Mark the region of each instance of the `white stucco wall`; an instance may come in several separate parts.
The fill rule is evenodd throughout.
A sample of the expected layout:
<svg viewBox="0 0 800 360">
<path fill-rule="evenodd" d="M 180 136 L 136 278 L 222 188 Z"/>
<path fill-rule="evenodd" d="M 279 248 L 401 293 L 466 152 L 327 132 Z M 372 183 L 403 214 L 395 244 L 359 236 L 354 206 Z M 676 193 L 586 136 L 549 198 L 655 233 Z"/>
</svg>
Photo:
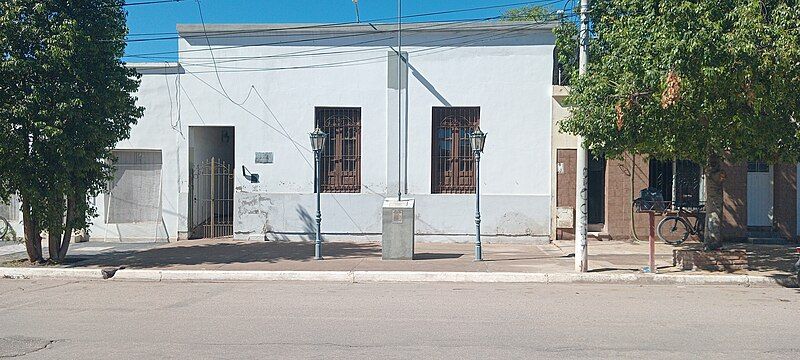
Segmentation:
<svg viewBox="0 0 800 360">
<path fill-rule="evenodd" d="M 391 33 L 364 34 L 366 24 L 357 36 L 342 36 L 342 30 L 329 34 L 318 30 L 311 33 L 284 32 L 210 38 L 217 64 L 218 80 L 205 38 L 189 32 L 192 27 L 178 27 L 186 37 L 179 40 L 181 75 L 144 75 L 139 102 L 148 109 L 129 140 L 119 145 L 126 148 L 162 148 L 164 156 L 164 228 L 171 239 L 187 229 L 189 179 L 188 132 L 190 126 L 233 126 L 235 130 L 235 170 L 243 166 L 260 177 L 260 182 L 252 185 L 239 170 L 235 171 L 235 237 L 240 239 L 303 238 L 313 231 L 314 204 L 312 158 L 307 133 L 313 130 L 316 106 L 360 107 L 362 120 L 361 194 L 322 194 L 323 230 L 327 238 L 376 238 L 381 232 L 380 209 L 383 198 L 397 193 L 397 92 L 387 87 L 387 53 L 396 41 Z M 410 31 L 403 36 L 411 67 L 408 91 L 408 166 L 400 176 L 407 179 L 408 196 L 417 199 L 417 233 L 429 240 L 455 241 L 466 240 L 474 230 L 474 195 L 431 194 L 431 118 L 433 106 L 480 106 L 482 129 L 488 133 L 486 150 L 481 161 L 482 229 L 492 242 L 512 235 L 524 241 L 547 240 L 550 233 L 551 171 L 551 96 L 553 36 L 548 28 L 517 25 L 513 28 L 434 31 Z M 173 98 L 173 111 L 179 102 L 180 122 L 172 128 L 167 93 L 174 93 L 175 76 L 180 76 L 180 99 Z M 274 152 L 273 164 L 255 164 L 255 152 Z M 287 44 L 291 40 L 312 38 L 319 40 Z"/>
<path fill-rule="evenodd" d="M 130 138 L 119 143 L 116 149 L 160 150 L 162 155 L 162 221 L 133 224 L 106 224 L 104 211 L 105 205 L 105 196 L 101 195 L 94 200 L 100 216 L 94 220 L 90 230 L 90 239 L 95 240 L 130 242 L 143 242 L 177 240 L 179 227 L 186 222 L 186 210 L 181 210 L 181 200 L 178 195 L 180 176 L 186 169 L 179 167 L 179 147 L 185 146 L 187 133 L 179 124 L 179 112 L 177 94 L 177 80 L 180 69 L 176 64 L 144 64 L 134 65 L 142 76 L 139 90 L 136 95 L 138 99 L 137 104 L 145 108 L 144 116 L 132 128 Z"/>
</svg>

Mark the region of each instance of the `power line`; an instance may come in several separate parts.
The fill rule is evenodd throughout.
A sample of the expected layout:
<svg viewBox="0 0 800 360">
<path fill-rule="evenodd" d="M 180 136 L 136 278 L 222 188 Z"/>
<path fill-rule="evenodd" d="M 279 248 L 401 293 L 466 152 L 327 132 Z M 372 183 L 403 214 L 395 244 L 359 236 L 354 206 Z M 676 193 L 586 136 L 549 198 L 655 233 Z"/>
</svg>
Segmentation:
<svg viewBox="0 0 800 360">
<path fill-rule="evenodd" d="M 307 30 L 314 30 L 367 23 L 376 23 L 397 20 L 399 17 L 386 17 L 358 22 L 346 22 L 322 24 L 304 25 L 275 29 L 245 30 L 234 30 L 203 32 L 206 34 L 192 35 L 177 35 L 165 37 L 158 37 L 126 40 L 126 42 L 138 42 L 155 41 L 176 40 L 182 38 L 223 37 L 231 35 L 254 34 L 257 36 L 267 33 L 286 31 Z M 530 1 L 488 6 L 457 9 L 423 13 L 402 16 L 402 19 L 410 19 L 423 17 L 486 10 L 509 7 L 537 4 L 541 6 L 548 6 L 564 2 L 569 0 L 539 0 L 535 1 Z M 152 35 L 167 34 L 176 34 L 174 33 L 152 33 Z M 143 36 L 138 34 L 129 34 L 128 37 L 133 36 Z M 118 41 L 116 40 L 107 40 L 110 41 Z"/>
<path fill-rule="evenodd" d="M 392 36 L 378 38 L 319 48 L 293 51 L 278 54 L 251 56 L 215 56 L 218 64 L 252 60 L 279 58 L 304 57 L 332 55 L 351 53 L 376 51 L 382 49 L 372 48 L 365 48 L 344 50 L 328 51 L 323 51 L 329 49 L 338 49 L 390 40 L 395 37 Z M 171 56 L 152 56 L 128 55 L 129 58 L 139 58 L 159 61 L 173 59 Z M 192 58 L 180 60 L 184 64 L 205 64 L 194 60 L 212 60 L 208 57 L 192 57 Z M 461 20 L 457 23 L 465 24 L 492 20 L 500 18 L 502 16 L 488 17 L 490 18 Z M 419 27 L 416 29 L 429 29 L 452 24 L 453 22 L 435 24 L 424 27 Z M 409 46 L 420 45 L 438 41 L 440 40 L 431 40 L 418 42 L 408 44 Z M 573 13 L 569 14 L 562 13 L 564 19 L 578 16 Z M 382 33 L 380 32 L 372 32 L 364 35 Z M 222 50 L 222 48 L 217 48 L 217 50 Z M 211 62 L 205 62 L 206 65 Z"/>
<path fill-rule="evenodd" d="M 150 1 L 145 1 L 130 3 L 123 3 L 122 5 L 118 5 L 123 7 L 128 6 L 149 5 L 159 4 L 170 3 L 175 3 L 185 1 L 183 0 L 154 0 Z M 117 5 L 109 5 L 112 6 L 119 6 Z"/>
<path fill-rule="evenodd" d="M 211 58 L 214 64 L 214 66 L 216 77 L 221 89 L 225 95 L 229 100 L 234 101 L 230 97 L 225 89 L 224 85 L 222 83 L 221 79 L 217 70 L 217 66 L 216 62 L 210 41 L 208 37 L 206 37 L 206 41 Z M 202 10 L 202 7 L 199 0 L 195 0 L 202 25 L 203 29 L 203 33 L 206 34 L 206 27 Z M 248 96 L 240 103 L 243 104 L 248 100 L 250 94 L 248 92 Z"/>
<path fill-rule="evenodd" d="M 526 23 L 497 33 L 485 34 L 472 34 L 462 35 L 441 39 L 437 39 L 409 44 L 405 46 L 416 46 L 434 42 L 450 41 L 460 39 L 469 39 L 461 42 L 443 44 L 428 48 L 409 52 L 410 54 L 421 53 L 428 53 L 443 48 L 455 47 L 480 42 L 488 41 L 500 37 L 505 38 L 523 36 L 525 35 L 512 35 L 521 31 L 535 28 L 547 22 L 539 22 L 535 23 Z M 229 67 L 216 65 L 214 71 L 225 72 L 250 72 L 261 71 L 292 70 L 310 68 L 322 68 L 339 67 L 352 65 L 367 64 L 376 61 L 385 61 L 385 56 L 381 56 L 370 57 L 359 59 L 353 59 L 319 64 L 264 68 L 251 68 Z M 182 61 L 183 66 L 196 67 L 212 67 L 207 63 L 193 63 Z M 194 73 L 206 73 L 211 71 L 197 71 Z M 368 49 L 372 51 L 381 49 Z"/>
<path fill-rule="evenodd" d="M 280 54 L 249 56 L 220 57 L 215 55 L 218 64 L 261 59 L 276 58 L 306 57 L 310 56 L 331 55 L 350 53 L 375 51 L 382 49 L 369 48 L 329 51 L 323 51 L 329 49 L 339 49 L 352 46 L 363 45 L 394 39 L 392 36 L 378 38 L 338 45 L 334 45 L 321 48 L 310 49 L 293 51 Z M 492 20 L 499 17 L 492 17 L 489 18 L 465 20 L 459 24 L 474 23 Z M 432 29 L 449 25 L 453 23 L 441 23 L 417 28 L 418 29 Z M 198 64 L 190 60 L 211 60 L 211 58 L 205 58 L 193 57 L 190 59 L 183 59 L 182 63 L 193 64 Z M 437 39 L 408 44 L 411 45 L 420 45 L 437 41 Z M 151 57 L 141 56 L 143 58 L 156 60 L 160 60 L 171 57 Z M 372 32 L 371 34 L 379 34 L 383 32 Z M 140 56 L 128 56 L 131 57 L 140 57 Z"/>
<path fill-rule="evenodd" d="M 385 61 L 385 56 L 377 56 L 369 58 L 348 60 L 320 64 L 296 66 L 265 68 L 235 68 L 224 70 L 194 71 L 193 73 L 198 74 L 214 72 L 232 73 L 255 72 L 286 70 L 315 69 L 340 67 L 366 64 Z M 478 43 L 497 39 L 524 36 L 524 34 L 519 34 L 513 35 L 513 33 L 535 28 L 535 26 L 542 25 L 541 23 L 522 25 L 515 29 L 507 30 L 499 34 L 463 35 L 455 38 L 465 38 L 468 37 L 482 36 L 482 38 L 467 40 L 462 42 L 437 46 L 408 52 L 409 55 L 414 54 L 419 54 L 428 55 L 456 49 L 460 46 Z M 190 67 L 210 67 L 210 65 L 196 64 L 184 64 Z M 447 40 L 453 40 L 453 37 Z M 218 67 L 224 69 L 226 67 Z"/>
<path fill-rule="evenodd" d="M 383 33 L 393 33 L 397 30 L 374 30 L 376 31 L 353 32 L 345 34 L 332 36 L 316 37 L 291 40 L 274 41 L 254 44 L 249 44 L 225 46 L 216 47 L 216 50 L 222 50 L 248 47 L 263 46 L 282 45 L 303 43 L 312 42 L 323 40 L 331 40 L 345 38 L 350 38 L 373 35 Z M 165 55 L 189 53 L 203 51 L 207 51 L 204 49 L 188 49 L 186 50 L 179 50 L 144 53 L 126 55 L 126 57 L 138 57 L 147 58 L 154 55 Z M 458 22 L 450 22 L 447 24 L 453 24 Z"/>
</svg>

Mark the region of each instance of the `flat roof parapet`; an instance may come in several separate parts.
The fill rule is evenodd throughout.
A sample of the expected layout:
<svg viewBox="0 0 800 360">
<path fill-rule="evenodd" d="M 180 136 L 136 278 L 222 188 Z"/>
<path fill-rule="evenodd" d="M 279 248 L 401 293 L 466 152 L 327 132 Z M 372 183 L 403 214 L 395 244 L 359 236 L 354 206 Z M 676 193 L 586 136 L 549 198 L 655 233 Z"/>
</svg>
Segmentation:
<svg viewBox="0 0 800 360">
<path fill-rule="evenodd" d="M 383 32 L 393 32 L 397 30 L 397 24 L 348 23 L 344 24 L 300 23 L 285 23 L 281 24 L 205 24 L 178 24 L 176 28 L 179 35 L 211 34 L 218 36 L 230 35 L 234 36 L 241 33 L 246 33 L 251 36 L 255 33 L 263 32 L 267 34 L 297 34 L 354 33 L 362 33 L 366 31 Z M 461 21 L 457 22 L 431 22 L 403 24 L 403 32 L 442 32 L 465 31 L 550 31 L 555 28 L 557 22 L 502 21 L 468 22 Z"/>
</svg>

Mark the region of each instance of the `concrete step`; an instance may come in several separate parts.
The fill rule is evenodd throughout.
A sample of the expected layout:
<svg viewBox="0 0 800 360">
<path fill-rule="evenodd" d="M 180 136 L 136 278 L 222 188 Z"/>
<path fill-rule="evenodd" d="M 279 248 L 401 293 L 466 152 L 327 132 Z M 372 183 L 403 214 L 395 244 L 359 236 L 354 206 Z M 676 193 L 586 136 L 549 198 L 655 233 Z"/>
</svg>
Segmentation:
<svg viewBox="0 0 800 360">
<path fill-rule="evenodd" d="M 751 231 L 747 231 L 747 234 L 748 238 L 781 238 L 780 234 L 774 231 L 770 230 L 749 230 Z"/>
<path fill-rule="evenodd" d="M 790 243 L 786 239 L 778 237 L 749 237 L 748 242 L 755 245 L 787 245 Z"/>
</svg>

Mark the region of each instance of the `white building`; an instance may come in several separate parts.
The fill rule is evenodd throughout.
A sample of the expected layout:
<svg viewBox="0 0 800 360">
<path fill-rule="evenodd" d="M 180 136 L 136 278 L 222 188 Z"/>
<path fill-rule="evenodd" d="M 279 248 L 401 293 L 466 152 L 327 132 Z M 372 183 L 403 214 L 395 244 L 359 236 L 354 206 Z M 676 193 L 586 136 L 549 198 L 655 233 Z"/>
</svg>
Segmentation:
<svg viewBox="0 0 800 360">
<path fill-rule="evenodd" d="M 325 240 L 380 240 L 382 199 L 398 194 L 416 200 L 416 229 L 418 241 L 471 241 L 474 230 L 474 163 L 466 136 L 478 125 L 489 135 L 481 163 L 482 229 L 487 241 L 547 242 L 551 233 L 551 104 L 554 40 L 551 24 L 490 22 L 423 23 L 404 26 L 402 52 L 409 62 L 398 91 L 395 25 L 206 25 L 179 25 L 179 62 L 130 64 L 143 74 L 137 102 L 146 108 L 144 117 L 133 127 L 131 137 L 117 145 L 118 171 L 109 193 L 96 199 L 100 214 L 90 232 L 93 240 L 124 241 L 161 241 L 210 236 L 211 199 L 214 190 L 214 236 L 232 235 L 237 239 L 308 239 L 313 237 L 315 209 L 313 158 L 307 134 L 319 126 L 331 136 L 323 163 L 322 226 Z M 210 162 L 213 157 L 216 176 L 211 187 Z"/>
</svg>

